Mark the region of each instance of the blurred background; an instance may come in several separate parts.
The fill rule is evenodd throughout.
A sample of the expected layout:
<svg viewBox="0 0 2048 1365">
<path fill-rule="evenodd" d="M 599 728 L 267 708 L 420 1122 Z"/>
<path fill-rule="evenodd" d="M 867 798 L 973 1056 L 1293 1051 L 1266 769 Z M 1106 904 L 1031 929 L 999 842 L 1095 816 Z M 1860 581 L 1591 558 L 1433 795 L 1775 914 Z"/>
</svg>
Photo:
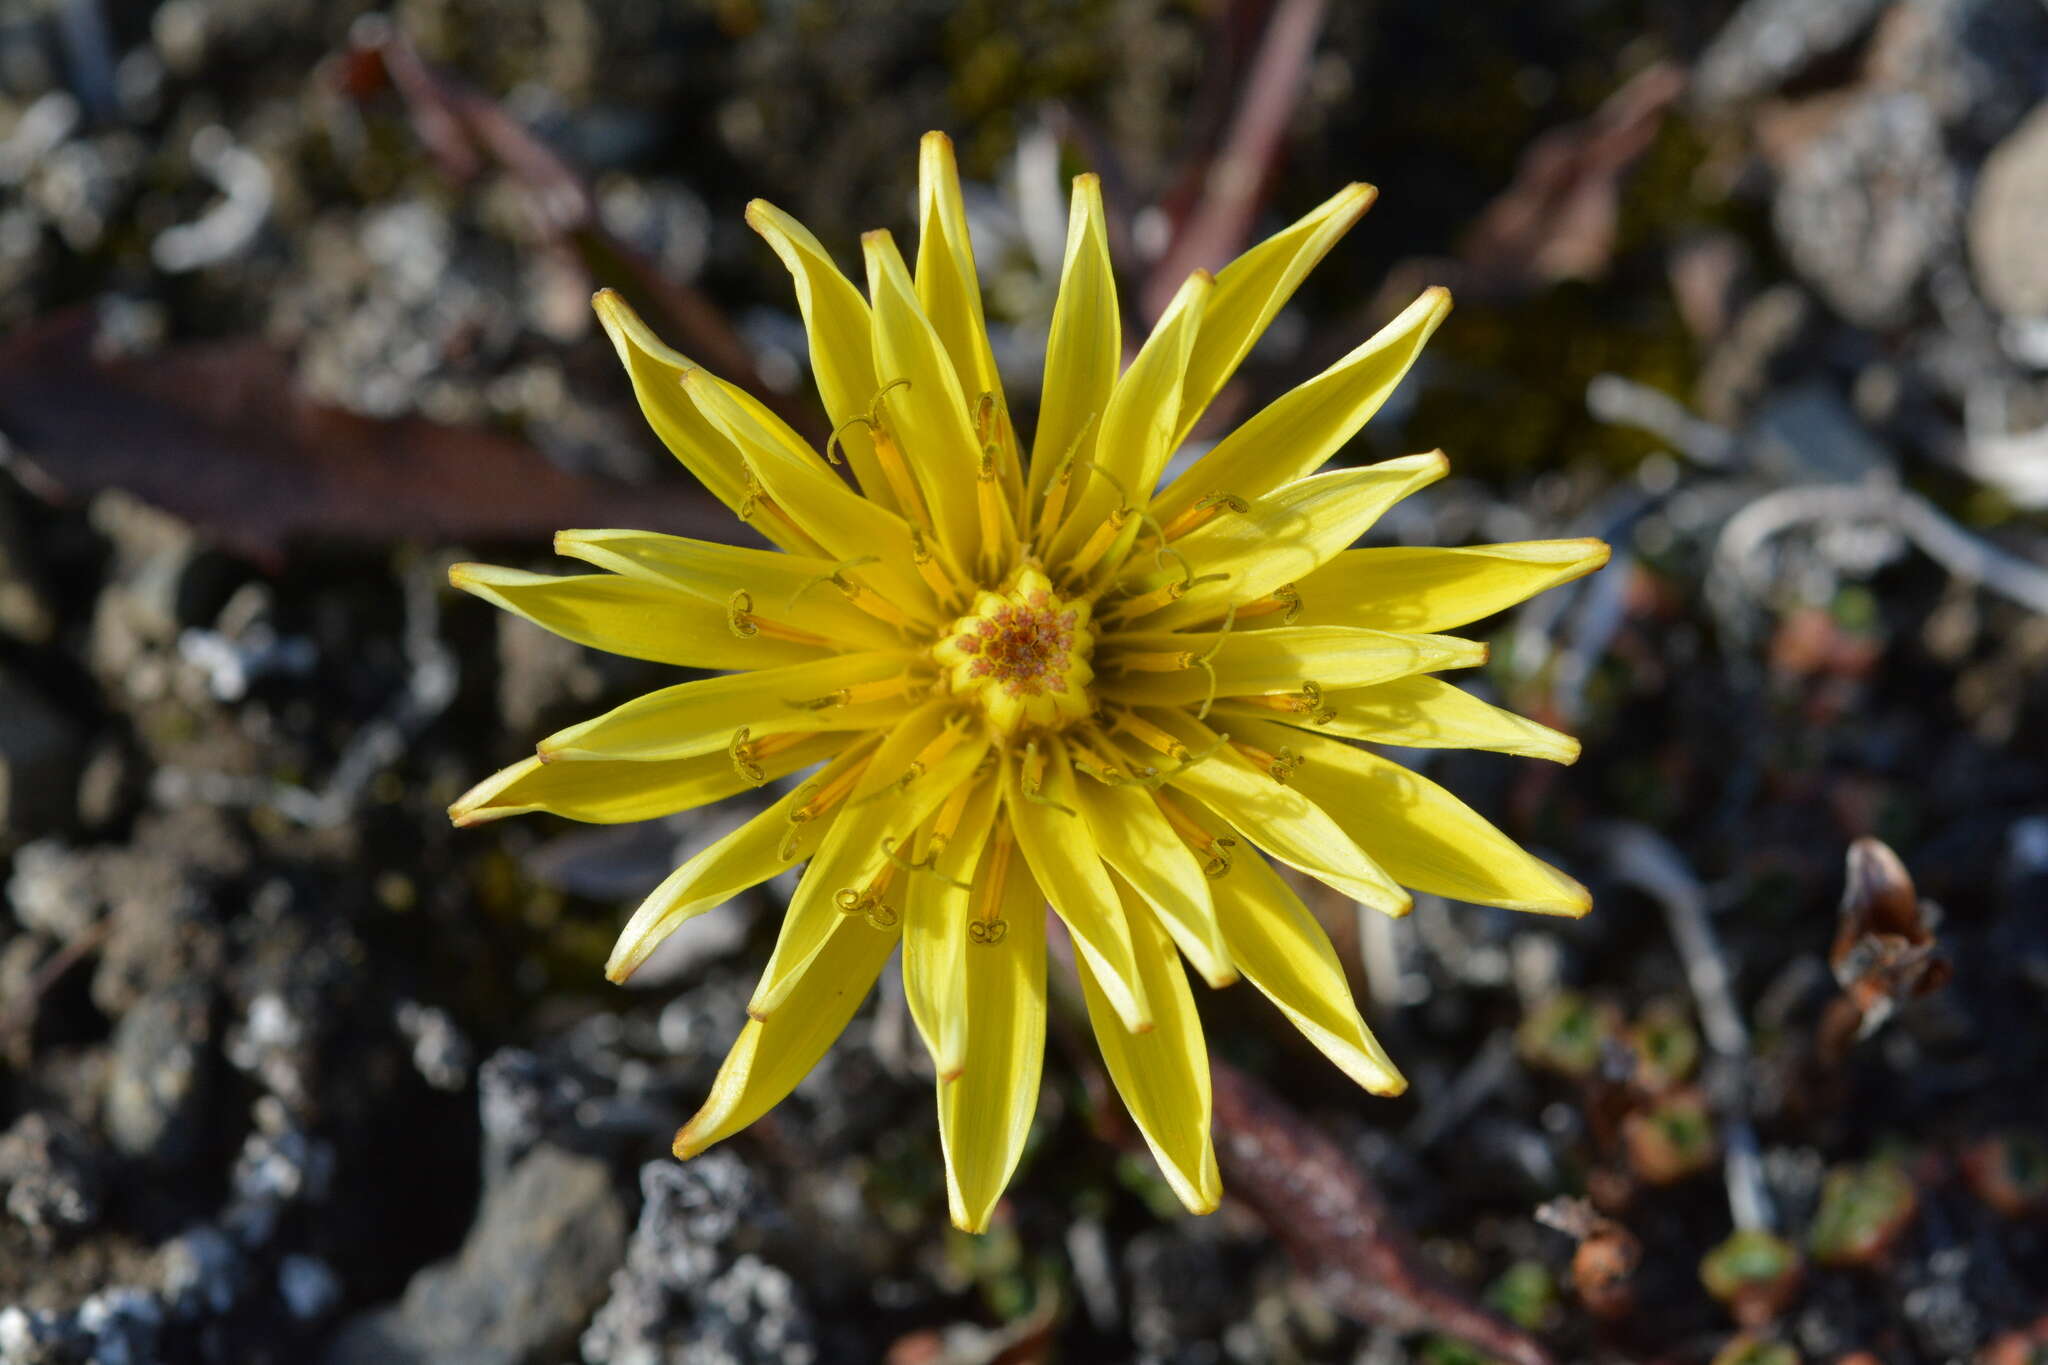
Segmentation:
<svg viewBox="0 0 2048 1365">
<path fill-rule="evenodd" d="M 400 0 L 0 0 L 0 1362 L 895 1362 L 2031 1361 L 2048 1358 L 2048 1031 L 2048 7 L 2039 0 L 872 0 Z M 1012 405 L 1032 410 L 1073 172 L 1102 173 L 1128 319 L 1356 178 L 1383 191 L 1216 404 L 1202 441 L 1341 354 L 1430 282 L 1459 304 L 1404 388 L 1341 459 L 1446 448 L 1455 474 L 1375 528 L 1384 542 L 1609 538 L 1612 567 L 1487 626 L 1494 661 L 1468 685 L 1584 738 L 1575 768 L 1488 755 L 1405 754 L 1595 890 L 1595 914 L 1571 924 L 1435 902 L 1394 924 L 1321 896 L 1366 1013 L 1413 1082 L 1398 1102 L 1358 1094 L 1244 989 L 1206 997 L 1228 1200 L 1206 1220 L 1179 1214 L 1080 1035 L 1055 1029 L 1033 1145 L 989 1237 L 949 1231 L 926 1057 L 886 989 L 799 1093 L 746 1135 L 685 1166 L 665 1154 L 729 1045 L 787 883 L 699 920 L 625 991 L 599 974 L 622 914 L 677 861 L 742 818 L 746 801 L 616 830 L 533 817 L 457 833 L 444 805 L 547 732 L 671 676 L 566 644 L 446 589 L 447 563 L 476 556 L 545 569 L 555 527 L 619 525 L 725 538 L 734 526 L 646 430 L 587 297 L 619 287 L 670 341 L 820 433 L 788 278 L 740 217 L 757 194 L 800 215 L 845 262 L 875 225 L 910 240 L 917 135 L 953 135 Z"/>
</svg>

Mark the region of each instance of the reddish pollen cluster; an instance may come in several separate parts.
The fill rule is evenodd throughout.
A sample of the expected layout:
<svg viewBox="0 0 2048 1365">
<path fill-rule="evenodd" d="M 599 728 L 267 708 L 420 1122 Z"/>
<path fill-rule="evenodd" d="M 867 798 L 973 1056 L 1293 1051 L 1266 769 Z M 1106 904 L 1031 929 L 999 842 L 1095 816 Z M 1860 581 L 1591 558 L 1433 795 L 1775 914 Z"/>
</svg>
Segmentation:
<svg viewBox="0 0 2048 1365">
<path fill-rule="evenodd" d="M 987 678 L 1013 696 L 1035 696 L 1045 692 L 1064 692 L 1069 686 L 1065 672 L 1079 615 L 1072 607 L 1062 610 L 1048 591 L 1033 592 L 1023 604 L 1001 606 L 993 615 L 974 619 L 972 631 L 958 636 L 953 643 L 962 653 L 975 656 L 969 671 L 975 678 Z"/>
<path fill-rule="evenodd" d="M 1002 590 L 980 591 L 971 608 L 933 648 L 934 659 L 945 669 L 952 694 L 979 702 L 989 727 L 1004 735 L 1027 725 L 1056 729 L 1093 712 L 1091 655 L 1093 643 L 1088 603 L 1061 599 L 1041 570 L 1026 566 Z"/>
</svg>

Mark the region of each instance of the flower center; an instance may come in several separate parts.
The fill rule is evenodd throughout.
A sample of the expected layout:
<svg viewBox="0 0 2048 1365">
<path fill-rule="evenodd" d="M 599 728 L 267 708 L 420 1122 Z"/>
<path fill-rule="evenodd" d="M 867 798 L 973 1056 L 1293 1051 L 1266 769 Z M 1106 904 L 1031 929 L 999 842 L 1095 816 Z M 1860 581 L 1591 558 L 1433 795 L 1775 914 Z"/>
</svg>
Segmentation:
<svg viewBox="0 0 2048 1365">
<path fill-rule="evenodd" d="M 1092 712 L 1094 704 L 1088 685 L 1094 677 L 1089 661 L 1093 644 L 1088 603 L 1061 599 L 1041 571 L 1028 567 L 1018 571 L 1004 591 L 984 590 L 977 595 L 969 615 L 960 617 L 932 649 L 955 695 L 979 700 L 991 729 L 1007 735 L 1026 725 L 1057 729 Z"/>
</svg>

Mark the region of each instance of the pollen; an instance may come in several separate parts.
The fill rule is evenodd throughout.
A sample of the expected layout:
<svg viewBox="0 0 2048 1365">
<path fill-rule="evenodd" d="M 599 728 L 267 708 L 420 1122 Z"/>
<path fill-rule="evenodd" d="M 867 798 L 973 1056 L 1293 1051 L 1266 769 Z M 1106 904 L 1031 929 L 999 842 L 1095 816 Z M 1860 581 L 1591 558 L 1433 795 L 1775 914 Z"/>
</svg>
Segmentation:
<svg viewBox="0 0 2048 1365">
<path fill-rule="evenodd" d="M 933 647 L 933 657 L 945 671 L 948 685 L 955 696 L 978 701 L 990 730 L 1007 736 L 1027 726 L 1056 730 L 1093 713 L 1095 703 L 1089 686 L 1093 682 L 1091 612 L 1088 602 L 1061 598 L 1041 570 L 1028 566 L 1014 574 L 1005 589 L 979 592 L 968 615 L 960 617 Z"/>
</svg>

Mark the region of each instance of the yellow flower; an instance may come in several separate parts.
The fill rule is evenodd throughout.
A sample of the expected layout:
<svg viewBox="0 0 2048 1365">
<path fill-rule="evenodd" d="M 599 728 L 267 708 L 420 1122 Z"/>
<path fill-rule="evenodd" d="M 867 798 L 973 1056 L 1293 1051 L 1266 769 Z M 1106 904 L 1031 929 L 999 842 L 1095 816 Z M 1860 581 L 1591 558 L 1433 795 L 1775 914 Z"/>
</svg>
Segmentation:
<svg viewBox="0 0 2048 1365">
<path fill-rule="evenodd" d="M 1358 349 L 1253 417 L 1154 494 L 1172 456 L 1294 288 L 1375 196 L 1356 184 L 1222 270 L 1187 280 L 1128 366 L 1096 177 L 1078 177 L 1029 458 L 1013 425 L 991 353 L 950 142 L 932 133 L 921 145 L 918 258 L 909 268 L 886 231 L 865 235 L 866 298 L 800 224 L 759 200 L 746 216 L 793 273 L 819 391 L 836 432 L 821 456 L 753 398 L 664 346 L 614 294 L 595 300 L 651 425 L 677 458 L 776 550 L 739 548 L 626 529 L 562 531 L 555 548 L 604 572 L 563 578 L 461 564 L 453 583 L 574 641 L 633 657 L 730 673 L 670 686 L 543 739 L 535 756 L 487 779 L 450 808 L 458 825 L 536 810 L 599 823 L 646 819 L 698 806 L 819 764 L 807 781 L 671 874 L 632 915 L 606 971 L 623 981 L 678 924 L 807 861 L 740 1035 L 707 1101 L 674 1142 L 685 1158 L 738 1131 L 785 1097 L 840 1033 L 900 942 L 907 1003 L 933 1059 L 953 1221 L 980 1231 L 1018 1162 L 1039 1090 L 1046 1010 L 1047 902 L 1064 925 L 1103 1060 L 1169 1182 L 1193 1211 L 1218 1203 L 1206 1050 L 1182 959 L 1214 988 L 1244 976 L 1345 1073 L 1372 1093 L 1397 1094 L 1405 1083 L 1361 1019 L 1330 941 L 1268 856 L 1390 915 L 1411 908 L 1404 886 L 1482 904 L 1576 916 L 1590 905 L 1580 884 L 1529 855 L 1441 787 L 1349 741 L 1492 750 L 1572 762 L 1575 740 L 1480 701 L 1431 675 L 1484 661 L 1485 646 L 1441 634 L 1600 566 L 1608 548 L 1585 539 L 1444 549 L 1347 549 L 1389 505 L 1446 472 L 1441 452 L 1315 474 L 1381 405 L 1450 306 L 1434 288 Z"/>
</svg>

